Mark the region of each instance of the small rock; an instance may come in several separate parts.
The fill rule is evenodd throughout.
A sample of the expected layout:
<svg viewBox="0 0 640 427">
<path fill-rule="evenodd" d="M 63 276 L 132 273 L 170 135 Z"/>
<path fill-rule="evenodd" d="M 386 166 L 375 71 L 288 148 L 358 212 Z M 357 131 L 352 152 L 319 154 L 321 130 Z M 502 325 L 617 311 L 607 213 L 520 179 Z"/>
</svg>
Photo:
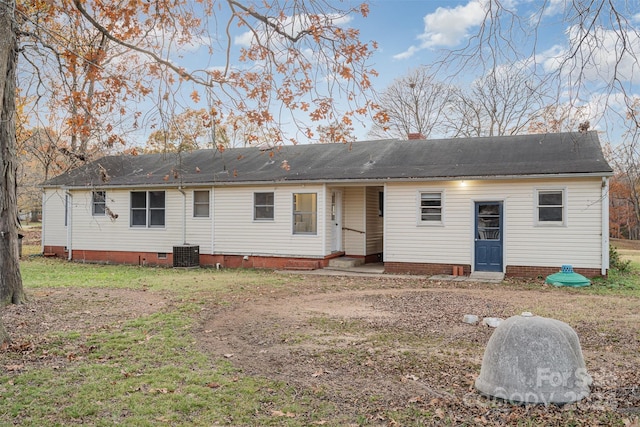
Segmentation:
<svg viewBox="0 0 640 427">
<path fill-rule="evenodd" d="M 486 317 L 484 318 L 483 319 L 483 324 L 490 327 L 495 328 L 504 320 L 500 318 L 490 317 Z"/>
<path fill-rule="evenodd" d="M 462 322 L 473 325 L 477 324 L 479 321 L 479 317 L 475 315 L 469 314 L 464 315 Z"/>
</svg>

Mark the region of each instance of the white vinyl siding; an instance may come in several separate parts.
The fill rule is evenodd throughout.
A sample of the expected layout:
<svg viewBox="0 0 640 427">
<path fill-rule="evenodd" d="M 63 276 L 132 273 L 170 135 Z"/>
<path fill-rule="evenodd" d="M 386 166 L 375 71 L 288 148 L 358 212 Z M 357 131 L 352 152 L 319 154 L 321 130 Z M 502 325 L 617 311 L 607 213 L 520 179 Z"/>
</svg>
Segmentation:
<svg viewBox="0 0 640 427">
<path fill-rule="evenodd" d="M 385 261 L 397 262 L 473 264 L 474 201 L 502 201 L 504 205 L 504 265 L 525 266 L 557 266 L 571 263 L 574 267 L 599 268 L 601 263 L 601 182 L 599 178 L 587 179 L 466 181 L 463 187 L 459 181 L 411 184 L 407 183 L 388 183 L 386 188 L 385 235 Z M 566 227 L 537 227 L 536 220 L 537 211 L 534 204 L 537 189 L 558 187 L 566 188 Z M 415 210 L 407 207 L 416 205 L 416 193 L 444 191 L 446 195 L 446 220 L 442 227 L 421 227 L 416 225 Z"/>
<path fill-rule="evenodd" d="M 59 189 L 45 189 L 43 199 L 43 222 L 42 241 L 43 245 L 52 246 L 66 246 L 67 242 L 67 230 L 65 226 L 66 221 L 65 214 L 65 202 L 66 196 L 64 191 Z"/>
<path fill-rule="evenodd" d="M 378 217 L 378 193 L 383 187 L 341 186 L 343 197 L 344 250 L 347 254 L 364 255 L 380 252 L 382 225 L 384 220 L 384 245 L 385 261 L 396 262 L 473 264 L 474 202 L 500 201 L 504 208 L 504 266 L 558 266 L 571 263 L 575 268 L 600 268 L 602 253 L 602 234 L 601 177 L 584 179 L 539 179 L 466 181 L 467 186 L 461 186 L 460 181 L 404 183 L 386 183 L 384 218 Z M 210 192 L 210 218 L 194 218 L 193 188 L 181 192 L 176 189 L 165 189 L 165 223 L 163 228 L 130 228 L 130 191 L 156 191 L 160 188 L 107 190 L 108 209 L 115 215 L 92 216 L 92 190 L 73 190 L 70 206 L 70 234 L 64 226 L 65 191 L 46 189 L 43 200 L 43 244 L 49 246 L 67 246 L 67 236 L 73 237 L 72 248 L 76 259 L 82 259 L 81 250 L 171 253 L 173 246 L 186 243 L 200 246 L 200 253 L 322 258 L 331 252 L 331 226 L 330 211 L 332 187 L 319 184 L 279 184 L 259 186 L 229 186 L 202 188 Z M 537 191 L 563 189 L 565 225 L 561 227 L 542 227 L 537 224 Z M 317 195 L 317 234 L 293 234 L 293 194 L 312 193 Z M 442 193 L 443 224 L 437 227 L 421 227 L 417 220 L 420 192 L 429 193 Z M 254 193 L 273 193 L 274 217 L 273 221 L 254 221 Z"/>
<path fill-rule="evenodd" d="M 323 185 L 307 185 L 303 187 L 295 185 L 283 185 L 275 187 L 239 186 L 216 188 L 214 192 L 213 215 L 215 222 L 214 247 L 215 253 L 228 254 L 278 256 L 320 257 L 328 254 L 323 246 L 323 233 L 327 233 L 325 217 L 321 215 L 320 207 L 325 205 Z M 297 193 L 312 193 L 317 194 L 318 217 L 317 217 L 317 234 L 292 234 L 293 214 L 293 195 Z M 274 192 L 275 215 L 273 221 L 254 221 L 253 205 L 255 192 Z"/>
<path fill-rule="evenodd" d="M 212 254 L 212 232 L 213 232 L 212 203 L 214 189 L 201 190 L 199 189 L 195 191 L 185 191 L 185 195 L 179 194 L 179 198 L 176 199 L 176 203 L 184 203 L 188 210 L 186 214 L 187 218 L 186 224 L 185 237 L 186 243 L 190 245 L 198 245 L 200 254 Z M 198 205 L 203 206 L 195 202 L 194 195 L 198 193 L 206 193 L 207 197 L 207 204 L 208 212 L 207 216 L 197 216 L 196 211 Z M 201 194 L 199 202 L 203 203 L 203 197 Z M 183 196 L 187 199 L 182 201 Z M 202 215 L 202 206 L 200 213 Z"/>
<path fill-rule="evenodd" d="M 130 196 L 131 190 L 113 190 L 108 190 L 109 208 L 118 217 L 114 219 L 109 216 L 96 217 L 91 215 L 92 198 L 91 191 L 73 191 L 72 217 L 73 237 L 72 247 L 74 251 L 74 258 L 82 259 L 82 250 L 172 253 L 173 245 L 184 245 L 183 230 L 183 195 L 176 190 L 163 190 L 165 194 L 164 227 L 154 228 L 130 227 Z M 194 245 L 200 242 L 189 242 Z"/>
</svg>

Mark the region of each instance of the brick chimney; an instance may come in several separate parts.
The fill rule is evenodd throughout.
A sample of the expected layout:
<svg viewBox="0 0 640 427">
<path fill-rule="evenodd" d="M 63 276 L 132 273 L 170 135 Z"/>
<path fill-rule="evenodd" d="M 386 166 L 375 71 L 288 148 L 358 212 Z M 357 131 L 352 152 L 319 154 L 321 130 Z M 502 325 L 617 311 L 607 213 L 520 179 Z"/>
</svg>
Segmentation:
<svg viewBox="0 0 640 427">
<path fill-rule="evenodd" d="M 409 133 L 408 136 L 408 140 L 419 140 L 426 139 L 422 134 L 418 132 L 419 133 Z"/>
</svg>

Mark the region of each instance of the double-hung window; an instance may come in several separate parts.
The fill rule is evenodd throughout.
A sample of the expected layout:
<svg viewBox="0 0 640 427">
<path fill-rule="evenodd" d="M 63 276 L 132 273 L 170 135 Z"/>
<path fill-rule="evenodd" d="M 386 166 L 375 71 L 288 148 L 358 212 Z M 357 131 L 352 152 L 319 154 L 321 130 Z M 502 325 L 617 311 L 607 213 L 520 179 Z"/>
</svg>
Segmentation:
<svg viewBox="0 0 640 427">
<path fill-rule="evenodd" d="M 317 234 L 317 193 L 295 193 L 293 196 L 293 234 Z"/>
<path fill-rule="evenodd" d="M 92 191 L 92 216 L 104 216 L 106 212 L 106 191 Z"/>
<path fill-rule="evenodd" d="M 419 209 L 419 224 L 442 224 L 442 192 L 420 192 Z"/>
<path fill-rule="evenodd" d="M 254 194 L 254 220 L 258 221 L 269 220 L 274 220 L 274 192 L 258 192 Z"/>
<path fill-rule="evenodd" d="M 131 219 L 130 223 L 131 227 L 161 228 L 165 226 L 165 191 L 136 191 L 131 193 Z"/>
<path fill-rule="evenodd" d="M 200 191 L 193 191 L 193 216 L 199 218 L 208 218 L 210 214 L 210 192 L 207 190 Z"/>
<path fill-rule="evenodd" d="M 558 225 L 563 225 L 565 220 L 565 194 L 564 190 L 561 189 L 557 190 L 537 190 L 537 220 L 539 224 Z"/>
</svg>

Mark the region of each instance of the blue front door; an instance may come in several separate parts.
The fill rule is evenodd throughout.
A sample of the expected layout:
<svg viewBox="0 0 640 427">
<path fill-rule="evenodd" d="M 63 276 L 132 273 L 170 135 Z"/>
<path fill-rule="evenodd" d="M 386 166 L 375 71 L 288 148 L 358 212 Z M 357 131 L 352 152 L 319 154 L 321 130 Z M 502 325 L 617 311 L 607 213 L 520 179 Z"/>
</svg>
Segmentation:
<svg viewBox="0 0 640 427">
<path fill-rule="evenodd" d="M 475 271 L 482 271 L 503 272 L 503 227 L 502 202 L 475 202 Z"/>
</svg>

